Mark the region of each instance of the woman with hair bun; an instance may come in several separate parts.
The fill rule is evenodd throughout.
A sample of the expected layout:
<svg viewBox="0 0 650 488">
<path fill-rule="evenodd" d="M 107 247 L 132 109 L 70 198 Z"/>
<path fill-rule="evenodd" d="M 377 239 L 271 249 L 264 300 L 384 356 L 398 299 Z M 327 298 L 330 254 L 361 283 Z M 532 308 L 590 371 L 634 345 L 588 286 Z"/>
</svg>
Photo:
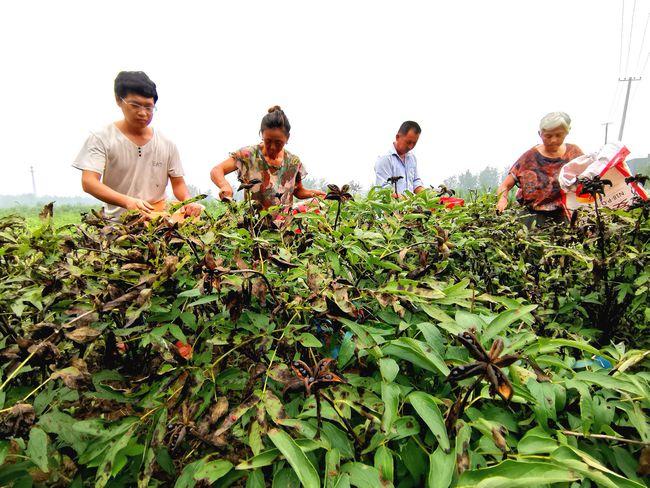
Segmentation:
<svg viewBox="0 0 650 488">
<path fill-rule="evenodd" d="M 523 220 L 527 226 L 531 226 L 534 221 L 538 226 L 550 221 L 558 223 L 566 220 L 562 205 L 561 194 L 558 178 L 561 167 L 571 160 L 583 154 L 582 150 L 577 146 L 563 142 L 571 129 L 571 120 L 568 114 L 561 112 L 551 112 L 541 119 L 538 134 L 543 142 L 527 151 L 517 160 L 500 186 L 497 191 L 499 199 L 497 205 L 497 212 L 503 212 L 508 204 L 508 195 L 513 186 L 518 185 L 517 200 L 526 210 Z"/>
<path fill-rule="evenodd" d="M 307 173 L 299 158 L 284 148 L 290 136 L 290 123 L 284 111 L 277 105 L 269 109 L 267 114 L 262 118 L 260 129 L 263 143 L 245 147 L 230 154 L 229 158 L 214 167 L 211 171 L 211 179 L 220 190 L 219 196 L 222 200 L 233 198 L 233 189 L 225 178 L 227 174 L 237 171 L 239 180 L 245 184 L 256 180 L 260 181 L 247 190 L 252 199 L 258 202 L 264 208 L 276 205 L 291 206 L 294 196 L 300 199 L 326 196 L 323 191 L 303 188 L 302 181 Z"/>
</svg>

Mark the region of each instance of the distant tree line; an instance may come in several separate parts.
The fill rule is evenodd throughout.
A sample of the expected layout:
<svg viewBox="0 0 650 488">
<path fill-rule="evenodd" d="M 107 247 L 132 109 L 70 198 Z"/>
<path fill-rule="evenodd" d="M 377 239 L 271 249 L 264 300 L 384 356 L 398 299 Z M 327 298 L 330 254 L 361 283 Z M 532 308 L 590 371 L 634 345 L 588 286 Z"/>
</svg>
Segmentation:
<svg viewBox="0 0 650 488">
<path fill-rule="evenodd" d="M 468 170 L 462 173 L 450 177 L 444 180 L 444 185 L 451 189 L 456 190 L 458 194 L 463 194 L 467 193 L 471 190 L 481 192 L 495 192 L 500 184 L 508 173 L 509 168 L 505 168 L 500 171 L 496 168 L 492 166 L 488 166 L 479 172 L 475 173 Z"/>
</svg>

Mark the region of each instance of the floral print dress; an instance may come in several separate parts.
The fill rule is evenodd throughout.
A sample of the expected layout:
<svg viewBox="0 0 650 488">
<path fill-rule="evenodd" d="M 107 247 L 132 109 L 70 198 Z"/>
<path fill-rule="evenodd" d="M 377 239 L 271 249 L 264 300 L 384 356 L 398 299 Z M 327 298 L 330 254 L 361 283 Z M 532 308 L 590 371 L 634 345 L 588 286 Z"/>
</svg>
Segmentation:
<svg viewBox="0 0 650 488">
<path fill-rule="evenodd" d="M 245 184 L 257 178 L 261 183 L 254 185 L 250 190 L 246 190 L 252 199 L 260 203 L 264 209 L 276 205 L 290 206 L 293 202 L 293 195 L 296 185 L 308 174 L 298 157 L 285 150 L 283 164 L 279 167 L 270 166 L 263 155 L 261 145 L 255 146 L 248 146 L 232 153 L 231 156 L 234 160 L 237 168 L 239 181 Z"/>
<path fill-rule="evenodd" d="M 534 147 L 523 154 L 510 169 L 510 173 L 518 186 L 517 197 L 518 202 L 533 211 L 551 212 L 562 208 L 561 190 L 558 179 L 561 167 L 571 160 L 583 154 L 582 150 L 577 146 L 572 144 L 566 144 L 566 150 L 563 156 L 559 158 L 549 158 L 543 155 Z"/>
</svg>

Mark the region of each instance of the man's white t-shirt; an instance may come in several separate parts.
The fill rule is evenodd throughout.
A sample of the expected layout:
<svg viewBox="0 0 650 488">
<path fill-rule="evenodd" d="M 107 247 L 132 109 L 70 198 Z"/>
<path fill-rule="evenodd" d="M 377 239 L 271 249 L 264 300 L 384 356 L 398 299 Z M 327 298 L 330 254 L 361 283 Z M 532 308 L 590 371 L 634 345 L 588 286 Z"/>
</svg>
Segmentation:
<svg viewBox="0 0 650 488">
<path fill-rule="evenodd" d="M 177 148 L 174 143 L 155 130 L 151 139 L 144 146 L 138 146 L 124 135 L 113 123 L 101 130 L 91 133 L 74 162 L 73 167 L 102 174 L 102 182 L 117 192 L 154 203 L 166 198 L 165 192 L 169 177 L 178 177 L 184 174 Z M 105 213 L 110 218 L 116 218 L 126 210 L 121 207 L 104 203 Z"/>
</svg>

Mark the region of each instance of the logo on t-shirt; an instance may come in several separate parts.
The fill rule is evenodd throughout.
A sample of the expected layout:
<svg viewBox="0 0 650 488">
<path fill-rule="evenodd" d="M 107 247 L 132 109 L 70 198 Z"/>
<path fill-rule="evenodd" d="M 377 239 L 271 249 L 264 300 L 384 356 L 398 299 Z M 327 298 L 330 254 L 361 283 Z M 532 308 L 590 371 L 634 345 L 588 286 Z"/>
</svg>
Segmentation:
<svg viewBox="0 0 650 488">
<path fill-rule="evenodd" d="M 153 161 L 152 164 L 152 166 L 158 168 L 158 167 L 162 167 L 163 165 L 163 163 L 161 162 L 157 162 Z"/>
</svg>

